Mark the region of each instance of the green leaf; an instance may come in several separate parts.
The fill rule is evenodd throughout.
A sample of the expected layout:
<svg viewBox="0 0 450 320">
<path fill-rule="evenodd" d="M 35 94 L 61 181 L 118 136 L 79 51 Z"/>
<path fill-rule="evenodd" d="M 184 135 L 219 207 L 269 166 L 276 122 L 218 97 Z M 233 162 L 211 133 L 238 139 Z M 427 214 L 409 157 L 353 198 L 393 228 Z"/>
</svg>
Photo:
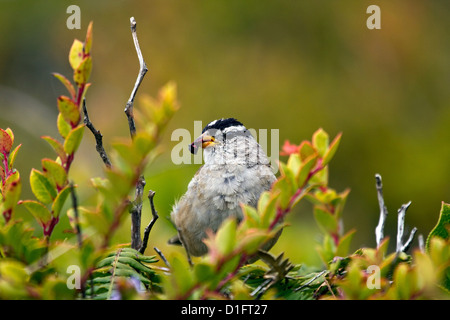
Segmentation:
<svg viewBox="0 0 450 320">
<path fill-rule="evenodd" d="M 329 234 L 325 234 L 324 237 L 322 246 L 317 248 L 317 250 L 320 256 L 324 263 L 328 265 L 334 257 L 334 253 L 336 248 L 334 242 L 332 238 Z"/>
<path fill-rule="evenodd" d="M 60 96 L 57 100 L 58 108 L 65 121 L 71 125 L 72 127 L 78 124 L 80 120 L 80 112 L 78 107 L 74 101 L 70 98 L 65 96 Z"/>
<path fill-rule="evenodd" d="M 296 178 L 297 180 L 298 186 L 302 187 L 308 182 L 307 180 L 310 175 L 311 170 L 313 169 L 317 162 L 317 154 L 314 154 L 309 157 L 303 160 L 299 171 Z"/>
<path fill-rule="evenodd" d="M 78 148 L 83 136 L 85 124 L 81 124 L 72 130 L 70 132 L 67 136 L 67 137 L 64 143 L 64 149 L 65 153 L 70 155 L 74 153 Z"/>
<path fill-rule="evenodd" d="M 53 77 L 54 76 L 66 87 L 70 94 L 73 99 L 75 99 L 76 95 L 76 92 L 74 87 L 72 84 L 65 76 L 58 73 L 53 73 Z"/>
<path fill-rule="evenodd" d="M 312 145 L 309 141 L 304 141 L 300 144 L 299 148 L 299 152 L 302 163 L 304 161 L 311 156 L 316 154 L 316 151 Z"/>
<path fill-rule="evenodd" d="M 279 162 L 279 166 L 281 175 L 286 177 L 288 179 L 289 183 L 291 186 L 292 190 L 297 190 L 298 188 L 298 186 L 296 178 L 294 172 L 286 165 L 282 162 Z"/>
<path fill-rule="evenodd" d="M 71 187 L 69 186 L 67 186 L 59 192 L 54 201 L 52 205 L 52 215 L 56 218 L 58 217 L 63 206 L 67 198 L 71 191 Z"/>
<path fill-rule="evenodd" d="M 287 163 L 287 167 L 291 170 L 294 176 L 297 176 L 300 170 L 302 162 L 301 164 L 301 162 L 300 155 L 297 153 L 295 153 L 290 155 Z"/>
<path fill-rule="evenodd" d="M 6 179 L 6 180 L 2 189 L 2 195 L 0 198 L 0 203 L 1 213 L 8 219 L 11 217 L 18 202 L 20 198 L 22 187 L 19 173 L 17 170 Z"/>
<path fill-rule="evenodd" d="M 310 184 L 322 185 L 326 186 L 328 183 L 328 167 L 325 167 L 320 170 L 316 172 L 315 173 L 311 178 L 309 182 L 310 182 Z"/>
<path fill-rule="evenodd" d="M 60 189 L 66 185 L 67 181 L 67 174 L 65 170 L 60 164 L 53 160 L 49 159 L 42 159 L 42 165 L 44 173 L 44 175 L 48 178 L 51 183 L 52 181 L 54 186 L 58 189 Z"/>
<path fill-rule="evenodd" d="M 318 225 L 325 233 L 332 234 L 336 234 L 338 230 L 338 223 L 336 219 L 332 214 L 322 208 L 316 207 L 314 209 L 314 216 Z"/>
<path fill-rule="evenodd" d="M 205 282 L 209 280 L 215 276 L 215 273 L 211 265 L 207 263 L 203 262 L 200 262 L 195 264 L 194 269 L 194 273 L 198 282 Z"/>
<path fill-rule="evenodd" d="M 26 208 L 36 219 L 44 228 L 50 223 L 53 217 L 52 216 L 51 212 L 42 204 L 36 201 L 30 200 L 26 200 L 21 202 Z"/>
<path fill-rule="evenodd" d="M 245 236 L 241 238 L 239 242 L 239 246 L 243 248 L 244 252 L 249 255 L 255 253 L 273 234 L 264 230 L 253 228 L 245 231 Z"/>
<path fill-rule="evenodd" d="M 260 222 L 260 217 L 256 209 L 248 205 L 241 205 L 242 211 L 245 218 L 245 220 L 246 226 L 251 227 L 255 227 L 259 226 Z"/>
<path fill-rule="evenodd" d="M 188 292 L 194 284 L 194 282 L 190 271 L 190 267 L 187 262 L 186 259 L 175 256 L 170 263 L 172 267 L 172 273 L 171 275 L 175 285 L 178 289 L 179 294 L 182 295 Z"/>
<path fill-rule="evenodd" d="M 65 163 L 67 159 L 67 156 L 64 150 L 64 148 L 62 144 L 60 142 L 53 138 L 48 136 L 42 136 L 42 140 L 43 139 L 48 142 L 60 158 L 63 163 Z"/>
<path fill-rule="evenodd" d="M 141 158 L 146 156 L 152 149 L 154 146 L 154 142 L 152 137 L 146 132 L 138 132 L 135 136 L 133 142 L 133 146 L 138 153 L 140 154 Z"/>
<path fill-rule="evenodd" d="M 350 230 L 350 231 L 340 238 L 339 243 L 337 247 L 335 255 L 338 256 L 343 257 L 347 256 L 350 246 L 351 241 L 356 231 L 357 230 Z"/>
<path fill-rule="evenodd" d="M 444 202 L 442 202 L 439 219 L 435 227 L 432 229 L 427 238 L 426 245 L 427 251 L 429 251 L 431 237 L 439 237 L 444 239 L 447 240 L 449 239 L 450 219 L 450 204 L 448 204 Z"/>
<path fill-rule="evenodd" d="M 2 129 L 0 129 L 0 153 L 5 154 L 9 154 L 12 147 L 13 141 L 10 135 L 6 130 Z"/>
<path fill-rule="evenodd" d="M 33 168 L 30 175 L 30 183 L 32 191 L 36 198 L 42 203 L 47 204 L 51 203 L 56 196 L 56 189 L 52 185 L 50 181 L 46 178 L 44 174 L 39 171 Z"/>
<path fill-rule="evenodd" d="M 330 162 L 337 150 L 339 146 L 342 135 L 342 133 L 339 133 L 332 142 L 326 152 L 323 158 L 322 165 L 324 165 L 324 166 Z"/>
<path fill-rule="evenodd" d="M 271 223 L 275 217 L 276 213 L 276 205 L 278 194 L 272 194 L 269 192 L 263 192 L 259 200 L 258 205 L 258 212 L 260 212 L 261 218 L 261 225 L 263 228 L 267 228 Z"/>
<path fill-rule="evenodd" d="M 83 49 L 84 45 L 80 40 L 76 39 L 75 39 L 71 47 L 69 54 L 69 62 L 71 66 L 74 70 L 78 68 L 84 58 L 84 51 Z"/>
<path fill-rule="evenodd" d="M 140 155 L 138 153 L 128 141 L 124 141 L 120 140 L 121 141 L 116 141 L 112 143 L 112 147 L 125 162 L 130 168 L 130 166 L 134 168 L 140 163 L 141 159 Z"/>
<path fill-rule="evenodd" d="M 71 124 L 66 121 L 61 113 L 59 113 L 57 119 L 57 124 L 58 132 L 60 133 L 61 137 L 65 139 L 71 130 L 72 128 Z"/>
<path fill-rule="evenodd" d="M 329 137 L 327 133 L 321 128 L 320 128 L 313 134 L 312 143 L 315 148 L 318 152 L 319 156 L 323 158 L 328 148 L 329 142 Z"/>
<path fill-rule="evenodd" d="M 236 231 L 237 223 L 235 217 L 230 217 L 223 222 L 216 235 L 215 244 L 220 253 L 224 256 L 228 255 L 233 251 L 236 241 Z"/>
<path fill-rule="evenodd" d="M 93 35 L 92 31 L 93 27 L 93 22 L 91 21 L 88 26 L 85 40 L 84 49 L 84 54 L 87 55 L 90 53 L 92 45 L 92 41 Z"/>
<path fill-rule="evenodd" d="M 92 59 L 89 55 L 82 60 L 82 61 L 79 66 L 75 69 L 74 70 L 74 74 L 73 78 L 75 82 L 78 86 L 80 86 L 87 83 L 90 77 L 90 76 L 92 69 Z"/>
<path fill-rule="evenodd" d="M 17 155 L 17 153 L 22 145 L 23 144 L 19 144 L 10 154 L 8 160 L 8 165 L 10 169 L 12 169 Z"/>
<path fill-rule="evenodd" d="M 278 206 L 282 209 L 286 209 L 289 205 L 291 200 L 291 198 L 294 192 L 291 184 L 287 178 L 282 176 L 273 184 L 272 189 L 273 192 L 279 192 L 279 195 L 277 199 Z"/>
</svg>

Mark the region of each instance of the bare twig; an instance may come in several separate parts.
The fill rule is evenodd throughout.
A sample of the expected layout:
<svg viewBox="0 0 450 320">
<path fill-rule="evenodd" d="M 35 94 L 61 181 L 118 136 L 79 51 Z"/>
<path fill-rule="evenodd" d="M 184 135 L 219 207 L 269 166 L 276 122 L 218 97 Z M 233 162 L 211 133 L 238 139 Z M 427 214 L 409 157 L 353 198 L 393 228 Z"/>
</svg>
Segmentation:
<svg viewBox="0 0 450 320">
<path fill-rule="evenodd" d="M 140 176 L 136 185 L 135 199 L 130 208 L 131 217 L 132 221 L 131 228 L 131 247 L 139 251 L 142 245 L 141 234 L 140 227 L 141 229 L 141 216 L 143 201 L 143 195 L 144 189 L 146 182 L 143 176 Z"/>
<path fill-rule="evenodd" d="M 144 234 L 144 236 L 139 252 L 143 254 L 146 250 L 149 237 L 149 235 L 152 229 L 154 224 L 159 217 L 155 208 L 153 199 L 155 194 L 155 192 L 151 190 L 150 189 L 148 196 L 149 201 L 150 203 L 152 214 L 152 219 L 149 224 L 145 229 Z"/>
<path fill-rule="evenodd" d="M 154 247 L 154 249 L 166 265 L 169 269 L 171 268 L 170 264 L 162 252 L 156 247 Z"/>
<path fill-rule="evenodd" d="M 70 187 L 72 202 L 75 218 L 75 223 L 77 235 L 78 246 L 81 251 L 82 248 L 82 236 L 81 229 L 79 221 L 78 202 L 75 190 L 74 184 L 70 181 Z M 85 283 L 83 282 L 81 286 L 81 292 L 82 298 L 86 298 L 85 287 Z"/>
<path fill-rule="evenodd" d="M 414 238 L 415 235 L 417 231 L 417 229 L 415 226 L 411 231 L 410 235 L 408 239 L 403 245 L 401 249 L 402 252 L 406 252 L 410 247 Z"/>
<path fill-rule="evenodd" d="M 411 201 L 406 204 L 402 205 L 400 209 L 398 211 L 398 218 L 397 239 L 396 253 L 404 252 L 408 249 L 411 244 L 415 234 L 417 230 L 417 228 L 413 228 L 409 237 L 405 244 L 402 244 L 402 240 L 404 232 L 404 226 L 406 211 L 409 207 L 411 205 Z"/>
<path fill-rule="evenodd" d="M 136 134 L 136 129 L 133 112 L 133 107 L 135 98 L 140 85 L 142 82 L 144 77 L 148 70 L 141 51 L 138 40 L 136 30 L 137 23 L 134 17 L 130 17 L 130 23 L 131 31 L 140 66 L 140 69 L 134 86 L 124 111 L 127 117 L 131 137 L 133 140 Z M 141 222 L 142 200 L 143 191 L 145 184 L 145 179 L 143 175 L 141 175 L 136 186 L 136 197 L 130 210 L 132 222 L 132 248 L 139 250 L 142 245 L 140 230 Z"/>
<path fill-rule="evenodd" d="M 95 138 L 96 142 L 96 149 L 100 156 L 106 166 L 106 167 L 111 168 L 111 163 L 103 146 L 103 142 L 102 139 L 103 137 L 99 130 L 96 129 L 93 125 L 89 118 L 89 117 L 86 106 L 86 101 L 84 98 L 83 103 L 84 123 L 90 130 L 93 134 Z"/>
<path fill-rule="evenodd" d="M 376 237 L 377 247 L 379 246 L 384 237 L 384 227 L 385 225 L 388 212 L 384 202 L 383 194 L 382 187 L 383 189 L 381 175 L 377 174 L 375 176 L 376 182 L 376 186 L 378 199 L 380 211 L 380 215 L 379 222 L 375 230 Z"/>
<path fill-rule="evenodd" d="M 78 246 L 81 250 L 82 246 L 82 237 L 81 228 L 79 222 L 78 202 L 77 197 L 75 192 L 75 188 L 72 182 L 71 181 L 70 186 L 72 202 L 72 206 L 74 211 L 75 219 L 75 223 L 77 235 Z"/>
<path fill-rule="evenodd" d="M 135 97 L 141 83 L 144 77 L 148 70 L 141 51 L 138 40 L 136 31 L 136 27 L 137 23 L 134 17 L 131 17 L 130 20 L 132 36 L 138 57 L 140 65 L 140 69 L 134 87 L 132 91 L 129 99 L 124 110 L 127 116 L 128 120 L 129 128 L 132 139 L 136 135 L 136 130 L 134 118 L 133 113 L 133 106 Z"/>
</svg>

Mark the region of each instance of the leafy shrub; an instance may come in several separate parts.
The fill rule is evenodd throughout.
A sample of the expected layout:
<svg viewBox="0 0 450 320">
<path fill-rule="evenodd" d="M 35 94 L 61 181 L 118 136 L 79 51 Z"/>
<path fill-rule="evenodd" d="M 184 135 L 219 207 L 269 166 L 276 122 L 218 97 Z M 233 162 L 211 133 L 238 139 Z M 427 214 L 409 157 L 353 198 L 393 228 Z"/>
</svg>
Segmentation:
<svg viewBox="0 0 450 320">
<path fill-rule="evenodd" d="M 389 238 L 382 239 L 376 248 L 362 248 L 353 253 L 348 253 L 355 230 L 343 231 L 342 214 L 349 190 L 338 192 L 328 186 L 328 166 L 339 146 L 341 133 L 330 142 L 328 134 L 322 129 L 317 130 L 310 140 L 297 145 L 286 142 L 281 153 L 289 157 L 286 163 L 280 162 L 280 175 L 271 190 L 262 194 L 256 208 L 242 205 L 244 220 L 239 223 L 233 218 L 226 219 L 216 234 L 211 233 L 205 241 L 210 252 L 194 264 L 182 254 L 176 254 L 166 261 L 167 268 L 156 267 L 157 257 L 143 255 L 150 230 L 157 217 L 152 201 L 154 193 L 149 195 L 154 218 L 146 233 L 147 240 L 138 239 L 132 247 L 111 244 L 111 238 L 129 212 L 139 214 L 142 207 L 143 172 L 160 151 L 160 134 L 178 108 L 175 85 L 170 83 L 163 87 L 156 99 L 144 96 L 134 113 L 127 114 L 133 123 L 132 139 L 117 139 L 112 145 L 111 159 L 102 151 L 101 136 L 90 123 L 84 101 L 92 66 L 92 22 L 84 42 L 75 39 L 69 54 L 69 62 L 73 70 L 73 83 L 61 74 L 54 74 L 68 90 L 69 95 L 57 98 L 58 111 L 57 124 L 60 138 L 42 137 L 55 151 L 56 159 L 42 158 L 42 169 L 31 169 L 29 181 L 35 200 L 20 200 L 22 179 L 13 165 L 21 145 L 14 147 L 14 134 L 10 128 L 0 130 L 0 174 L 1 182 L 0 207 L 0 298 L 7 299 L 139 299 L 144 298 L 161 299 L 409 299 L 448 298 L 450 287 L 450 205 L 443 203 L 438 223 L 427 238 L 426 246 L 408 255 L 400 232 L 397 252 L 387 253 Z M 303 265 L 294 265 L 281 254 L 276 257 L 260 249 L 285 227 L 284 219 L 299 202 L 305 199 L 312 203 L 314 216 L 324 238 L 317 249 L 324 266 L 324 270 L 315 270 Z M 90 128 L 98 140 L 97 149 L 105 163 L 105 178 L 91 178 L 93 189 L 99 195 L 95 207 L 77 206 L 76 187 L 70 180 L 70 170 L 86 126 Z M 15 218 L 16 205 L 24 206 L 37 220 L 42 228 L 42 237 L 36 238 L 26 222 Z M 67 217 L 75 235 L 64 241 L 52 240 L 51 236 L 56 224 Z M 70 195 L 73 205 L 65 216 L 61 209 Z M 68 273 L 68 266 L 78 266 L 79 275 Z M 266 265 L 249 263 L 260 258 Z M 130 201 L 129 196 L 135 192 L 136 200 Z M 134 128 L 134 115 L 139 125 Z M 141 70 L 147 70 L 141 61 Z M 82 109 L 85 116 L 82 123 Z"/>
</svg>

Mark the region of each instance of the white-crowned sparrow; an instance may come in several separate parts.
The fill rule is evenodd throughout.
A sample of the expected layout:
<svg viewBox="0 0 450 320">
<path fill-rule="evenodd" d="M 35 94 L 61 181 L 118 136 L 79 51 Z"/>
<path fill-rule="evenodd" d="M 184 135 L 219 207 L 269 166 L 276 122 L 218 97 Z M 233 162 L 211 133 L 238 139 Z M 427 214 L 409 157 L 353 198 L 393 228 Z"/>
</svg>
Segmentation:
<svg viewBox="0 0 450 320">
<path fill-rule="evenodd" d="M 214 120 L 204 128 L 201 135 L 190 146 L 191 152 L 195 154 L 201 147 L 204 151 L 204 164 L 197 172 L 190 182 L 187 191 L 174 206 L 170 216 L 178 231 L 178 238 L 171 239 L 168 243 L 176 243 L 179 239 L 191 256 L 200 256 L 207 253 L 207 247 L 202 240 L 206 238 L 206 231 L 209 229 L 216 232 L 221 224 L 228 216 L 235 215 L 239 221 L 244 217 L 239 203 L 247 204 L 255 207 L 262 192 L 270 189 L 276 178 L 272 171 L 269 161 L 264 151 L 244 125 L 233 118 Z M 270 243 L 270 247 L 275 243 L 276 239 Z"/>
</svg>

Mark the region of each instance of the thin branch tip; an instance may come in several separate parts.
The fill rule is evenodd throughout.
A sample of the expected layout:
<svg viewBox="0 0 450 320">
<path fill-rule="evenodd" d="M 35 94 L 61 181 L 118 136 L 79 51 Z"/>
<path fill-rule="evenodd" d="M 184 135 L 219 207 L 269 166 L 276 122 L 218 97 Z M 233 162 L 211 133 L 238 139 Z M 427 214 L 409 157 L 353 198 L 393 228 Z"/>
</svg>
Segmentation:
<svg viewBox="0 0 450 320">
<path fill-rule="evenodd" d="M 134 17 L 130 17 L 130 22 L 131 28 L 136 28 L 136 24 L 137 24 L 135 19 Z"/>
</svg>

